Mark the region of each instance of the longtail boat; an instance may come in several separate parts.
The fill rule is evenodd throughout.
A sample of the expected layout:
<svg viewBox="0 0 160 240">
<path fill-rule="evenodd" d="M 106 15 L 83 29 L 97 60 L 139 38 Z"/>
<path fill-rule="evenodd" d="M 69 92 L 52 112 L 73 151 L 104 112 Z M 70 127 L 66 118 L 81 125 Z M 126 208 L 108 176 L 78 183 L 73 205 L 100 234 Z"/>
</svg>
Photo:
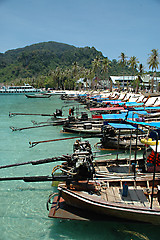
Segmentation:
<svg viewBox="0 0 160 240">
<path fill-rule="evenodd" d="M 107 219 L 111 217 L 127 220 L 141 222 L 156 224 L 160 224 L 160 217 L 159 194 L 158 185 L 160 181 L 160 178 L 156 178 L 155 180 L 153 200 L 153 204 L 151 207 L 151 196 L 152 180 L 148 178 L 140 179 L 137 178 L 136 180 L 127 180 L 129 179 L 117 180 L 97 181 L 73 182 L 69 185 L 63 184 L 59 184 L 58 188 L 59 192 L 57 202 L 53 203 L 52 207 L 49 213 L 49 217 L 70 218 L 70 212 L 75 215 L 73 207 L 81 211 L 78 220 L 82 215 L 82 211 L 86 211 L 89 219 L 91 214 L 94 215 L 95 220 L 98 216 L 101 216 L 101 219 Z M 69 214 L 63 214 L 58 212 L 62 206 L 62 202 L 68 206 L 68 210 Z M 127 195 L 125 195 L 125 186 L 128 186 Z M 76 219 L 73 215 L 71 219 Z"/>
<path fill-rule="evenodd" d="M 103 123 L 99 122 L 98 123 L 86 122 L 83 122 L 79 123 L 72 123 L 70 124 L 66 123 L 63 127 L 63 132 L 68 132 L 85 134 L 96 135 L 101 135 L 101 128 L 103 125 Z"/>
<path fill-rule="evenodd" d="M 28 98 L 49 98 L 53 95 L 49 94 L 26 94 L 24 95 Z"/>
<path fill-rule="evenodd" d="M 120 123 L 108 123 L 108 124 L 103 126 L 102 131 L 102 137 L 100 142 L 101 148 L 113 149 L 114 148 L 128 149 L 132 147 L 132 149 L 134 149 L 138 146 L 139 150 L 140 148 L 144 148 L 144 146 L 141 142 L 140 139 L 145 137 L 146 135 L 146 131 L 139 128 L 131 125 L 132 124 Z"/>
<path fill-rule="evenodd" d="M 71 167 L 70 170 L 65 170 L 63 166 L 61 171 L 66 171 L 66 174 L 72 174 L 72 180 L 68 180 L 67 182 L 59 183 L 58 188 L 59 193 L 50 195 L 47 205 L 51 203 L 51 199 L 54 197 L 49 213 L 49 217 L 54 218 L 89 220 L 93 218 L 107 219 L 110 217 L 126 220 L 156 224 L 160 224 L 160 175 L 156 175 L 156 157 L 154 161 L 154 171 L 153 176 L 151 175 L 130 176 L 124 175 L 120 177 L 116 175 L 111 177 L 106 175 L 102 177 L 96 176 L 96 172 L 91 163 L 89 155 L 85 154 L 89 151 L 84 151 L 79 149 L 75 152 L 74 159 L 74 168 Z M 155 153 L 155 156 L 160 153 L 160 148 L 158 148 L 158 138 L 155 145 L 152 149 Z M 160 157 L 159 162 L 160 164 Z"/>
</svg>

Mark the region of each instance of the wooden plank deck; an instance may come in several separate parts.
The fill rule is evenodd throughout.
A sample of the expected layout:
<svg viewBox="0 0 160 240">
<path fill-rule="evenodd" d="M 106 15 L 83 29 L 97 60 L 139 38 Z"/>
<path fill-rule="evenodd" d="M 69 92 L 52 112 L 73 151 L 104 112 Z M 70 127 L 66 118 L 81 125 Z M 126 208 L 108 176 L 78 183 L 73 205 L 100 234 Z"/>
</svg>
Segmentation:
<svg viewBox="0 0 160 240">
<path fill-rule="evenodd" d="M 136 193 L 142 204 L 147 207 L 150 207 L 150 203 L 149 200 L 148 200 L 140 186 L 137 186 L 137 188 Z"/>
<path fill-rule="evenodd" d="M 123 202 L 122 198 L 120 194 L 119 187 L 114 187 L 113 190 L 115 197 L 116 202 L 122 203 Z"/>
<path fill-rule="evenodd" d="M 113 190 L 113 188 L 109 187 L 111 188 L 107 188 L 106 191 L 106 197 L 107 201 L 111 202 L 115 202 L 115 196 Z"/>
<path fill-rule="evenodd" d="M 146 196 L 145 195 L 141 187 L 140 186 L 136 187 L 138 188 L 130 187 L 129 186 L 128 193 L 127 197 L 122 196 L 122 194 L 123 190 L 121 188 L 117 187 L 109 187 L 102 191 L 102 198 L 106 201 L 117 203 L 121 203 L 129 205 L 133 205 L 142 207 L 146 207 L 148 208 L 150 207 L 150 203 Z M 158 201 L 154 198 L 153 206 L 155 207 L 159 207 L 160 208 Z"/>
<path fill-rule="evenodd" d="M 110 172 L 123 173 L 129 173 L 129 166 L 127 165 L 122 165 L 120 166 L 112 166 L 108 167 L 108 171 Z"/>
<path fill-rule="evenodd" d="M 103 172 L 109 173 L 109 170 L 108 170 L 107 166 L 99 166 L 97 170 Z"/>
</svg>

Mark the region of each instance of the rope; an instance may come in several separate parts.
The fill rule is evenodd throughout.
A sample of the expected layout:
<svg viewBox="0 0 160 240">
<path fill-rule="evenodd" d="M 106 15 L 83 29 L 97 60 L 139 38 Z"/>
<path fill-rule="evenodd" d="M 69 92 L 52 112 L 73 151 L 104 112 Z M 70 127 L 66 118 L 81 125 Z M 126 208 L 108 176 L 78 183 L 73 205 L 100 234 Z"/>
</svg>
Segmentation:
<svg viewBox="0 0 160 240">
<path fill-rule="evenodd" d="M 77 173 L 74 173 L 69 171 L 62 168 L 60 170 L 63 172 L 68 173 L 72 175 L 77 175 Z"/>
<path fill-rule="evenodd" d="M 58 165 L 54 167 L 53 166 L 52 172 L 52 176 L 53 174 L 53 173 L 62 167 L 62 165 Z"/>
<path fill-rule="evenodd" d="M 50 200 L 55 196 L 59 194 L 60 193 L 52 193 L 54 194 L 50 194 L 48 200 L 46 204 L 47 209 L 49 212 L 49 204 L 51 204 Z"/>
</svg>

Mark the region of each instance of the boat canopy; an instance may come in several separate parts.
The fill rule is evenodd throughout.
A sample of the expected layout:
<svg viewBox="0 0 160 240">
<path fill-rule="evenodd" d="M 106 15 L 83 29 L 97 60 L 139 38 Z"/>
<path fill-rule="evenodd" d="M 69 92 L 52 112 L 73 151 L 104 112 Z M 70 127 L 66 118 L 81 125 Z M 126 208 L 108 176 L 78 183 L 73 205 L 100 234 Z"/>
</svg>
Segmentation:
<svg viewBox="0 0 160 240">
<path fill-rule="evenodd" d="M 135 118 L 139 118 L 139 114 L 146 115 L 148 114 L 147 111 L 128 111 L 128 114 L 127 119 L 129 119 L 133 118 L 131 119 Z"/>
<path fill-rule="evenodd" d="M 160 110 L 160 107 L 136 107 L 135 110 Z"/>
<path fill-rule="evenodd" d="M 122 107 L 109 107 L 105 108 L 90 108 L 90 111 L 107 111 L 120 110 L 124 110 L 124 108 Z"/>
<path fill-rule="evenodd" d="M 128 106 L 139 106 L 144 105 L 144 103 L 130 102 L 126 102 L 125 105 Z"/>
<path fill-rule="evenodd" d="M 122 101 L 119 99 L 114 99 L 116 100 L 112 99 L 107 99 L 109 100 L 104 100 L 103 103 L 109 103 L 111 102 L 116 103 L 114 102 L 120 103 Z"/>
<path fill-rule="evenodd" d="M 105 101 L 102 101 L 103 103 L 107 105 L 108 104 L 115 105 L 113 104 L 118 104 L 122 101 L 120 100 L 109 100 Z"/>
<path fill-rule="evenodd" d="M 140 106 L 144 105 L 144 103 L 130 102 L 120 102 L 119 105 L 126 105 L 124 106 L 129 107 Z"/>
<path fill-rule="evenodd" d="M 151 122 L 150 125 L 151 126 L 156 128 L 160 128 L 160 122 Z"/>
<path fill-rule="evenodd" d="M 101 95 L 96 95 L 94 96 L 89 97 L 92 99 L 101 99 Z"/>
<path fill-rule="evenodd" d="M 135 129 L 137 128 L 129 124 L 125 124 L 121 123 L 123 124 L 119 123 L 110 123 L 107 125 L 109 125 L 114 128 L 117 129 L 127 129 L 130 130 Z"/>
<path fill-rule="evenodd" d="M 124 120 L 126 116 L 127 113 L 122 113 L 120 114 L 102 114 L 102 119 L 106 120 L 115 119 L 123 119 Z"/>
<path fill-rule="evenodd" d="M 149 122 L 151 123 L 144 122 L 140 122 L 129 120 L 126 121 L 132 124 L 135 124 L 140 125 L 153 127 L 159 129 L 160 127 L 160 122 Z"/>
<path fill-rule="evenodd" d="M 108 100 L 108 98 L 102 97 L 95 100 L 98 102 L 102 102 Z"/>
<path fill-rule="evenodd" d="M 149 114 L 145 111 L 135 111 L 137 112 L 131 111 L 127 111 L 129 112 L 125 112 L 118 114 L 102 114 L 102 119 L 108 120 L 111 119 L 123 119 L 123 121 L 126 117 L 127 115 L 127 119 L 138 119 L 139 117 L 138 113 L 139 114 Z"/>
<path fill-rule="evenodd" d="M 144 122 L 140 122 L 131 120 L 127 120 L 128 123 L 133 124 L 141 125 L 146 126 L 150 126 L 150 123 Z"/>
<path fill-rule="evenodd" d="M 147 110 L 147 108 L 143 107 L 137 107 L 133 108 L 137 111 L 140 111 Z"/>
<path fill-rule="evenodd" d="M 80 96 L 88 96 L 88 94 L 77 94 Z"/>
</svg>

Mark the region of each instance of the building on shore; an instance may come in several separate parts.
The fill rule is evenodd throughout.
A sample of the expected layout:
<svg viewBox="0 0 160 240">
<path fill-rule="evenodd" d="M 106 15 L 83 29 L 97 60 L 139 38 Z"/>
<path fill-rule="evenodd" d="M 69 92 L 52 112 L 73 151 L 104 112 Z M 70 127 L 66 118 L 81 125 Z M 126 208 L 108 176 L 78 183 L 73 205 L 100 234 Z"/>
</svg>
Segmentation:
<svg viewBox="0 0 160 240">
<path fill-rule="evenodd" d="M 153 90 L 156 91 L 158 90 L 158 87 L 160 83 L 160 77 L 154 77 L 154 79 L 153 80 L 153 76 L 147 75 L 142 76 L 144 77 L 136 76 L 111 76 L 107 79 L 100 79 L 94 78 L 92 81 L 88 79 L 80 78 L 77 82 L 78 85 L 80 83 L 85 89 L 90 88 L 95 89 L 93 88 L 101 89 L 105 89 L 110 88 L 110 84 L 112 83 L 113 88 L 117 88 L 118 86 L 122 89 L 126 89 L 129 85 L 130 90 L 133 86 L 132 84 L 138 77 L 140 84 L 140 88 L 147 91 L 151 89 L 153 84 Z"/>
<path fill-rule="evenodd" d="M 110 80 L 112 81 L 113 85 L 113 86 L 117 86 L 119 82 L 120 87 L 126 88 L 128 83 L 129 86 L 131 86 L 131 83 L 138 78 L 139 78 L 140 83 L 141 87 L 146 88 L 144 89 L 148 90 L 152 88 L 152 83 L 153 85 L 153 89 L 155 92 L 158 88 L 158 86 L 160 82 L 160 77 L 154 77 L 154 78 L 153 80 L 153 76 L 147 75 L 142 76 L 144 77 L 136 76 L 110 76 Z"/>
</svg>

